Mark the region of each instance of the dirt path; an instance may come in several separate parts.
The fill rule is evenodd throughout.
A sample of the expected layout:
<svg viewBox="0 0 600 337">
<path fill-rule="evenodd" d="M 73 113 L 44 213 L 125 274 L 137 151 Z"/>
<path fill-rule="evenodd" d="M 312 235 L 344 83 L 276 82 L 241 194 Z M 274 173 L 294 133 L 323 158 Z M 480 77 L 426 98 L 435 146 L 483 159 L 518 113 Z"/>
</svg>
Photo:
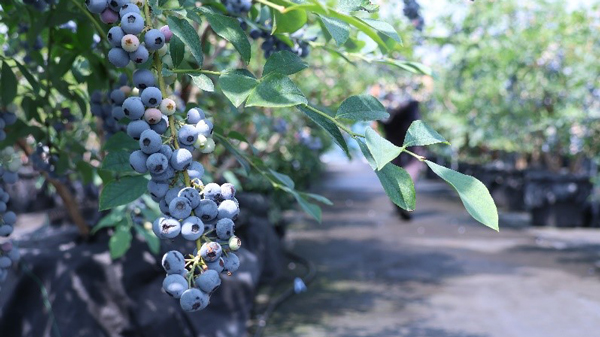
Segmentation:
<svg viewBox="0 0 600 337">
<path fill-rule="evenodd" d="M 302 218 L 291 226 L 287 237 L 292 250 L 310 259 L 317 265 L 318 274 L 308 291 L 284 303 L 271 320 L 265 336 L 341 336 L 480 337 L 579 337 L 600 335 L 600 269 L 595 266 L 600 257 L 600 230 L 571 229 L 567 230 L 529 228 L 524 214 L 501 214 L 501 233 L 496 233 L 472 221 L 454 194 L 441 182 L 421 181 L 417 186 L 417 209 L 411 222 L 401 222 L 374 175 L 366 165 L 357 164 L 331 166 L 323 185 L 324 194 L 335 202 L 335 206 L 326 208 L 322 226 Z"/>
</svg>

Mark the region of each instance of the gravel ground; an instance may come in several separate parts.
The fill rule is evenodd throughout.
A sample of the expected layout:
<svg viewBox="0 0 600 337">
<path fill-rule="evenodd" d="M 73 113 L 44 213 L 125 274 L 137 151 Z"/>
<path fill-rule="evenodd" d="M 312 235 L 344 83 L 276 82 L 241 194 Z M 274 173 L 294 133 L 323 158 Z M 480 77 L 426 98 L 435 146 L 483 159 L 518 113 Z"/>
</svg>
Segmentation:
<svg viewBox="0 0 600 337">
<path fill-rule="evenodd" d="M 318 270 L 317 278 L 309 286 L 307 292 L 291 298 L 279 308 L 267 326 L 265 336 L 334 336 L 487 337 L 568 337 L 595 336 L 600 334 L 600 230 L 537 228 L 528 227 L 526 214 L 501 214 L 501 233 L 495 233 L 470 218 L 454 194 L 440 181 L 420 181 L 417 185 L 417 209 L 411 222 L 400 221 L 369 166 L 356 162 L 351 164 L 331 165 L 322 185 L 323 194 L 330 198 L 336 205 L 324 209 L 323 224 L 318 224 L 297 213 L 287 235 L 287 243 L 292 250 L 314 262 Z"/>
</svg>

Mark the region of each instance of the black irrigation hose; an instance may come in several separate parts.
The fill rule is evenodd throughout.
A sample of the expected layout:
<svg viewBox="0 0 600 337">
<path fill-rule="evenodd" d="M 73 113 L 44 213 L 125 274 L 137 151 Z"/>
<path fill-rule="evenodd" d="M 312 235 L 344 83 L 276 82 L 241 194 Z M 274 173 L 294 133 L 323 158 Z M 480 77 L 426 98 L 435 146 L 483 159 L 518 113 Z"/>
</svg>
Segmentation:
<svg viewBox="0 0 600 337">
<path fill-rule="evenodd" d="M 268 320 L 277 307 L 285 301 L 291 297 L 296 294 L 294 290 L 294 286 L 292 286 L 279 296 L 273 300 L 268 304 L 267 308 L 263 314 L 259 316 L 258 326 L 255 332 L 254 337 L 259 337 L 263 336 L 264 330 L 266 328 Z M 314 263 L 303 257 L 290 251 L 287 250 L 283 253 L 291 259 L 301 264 L 305 265 L 308 270 L 307 274 L 301 280 L 307 285 L 314 280 L 316 273 L 316 267 Z"/>
</svg>

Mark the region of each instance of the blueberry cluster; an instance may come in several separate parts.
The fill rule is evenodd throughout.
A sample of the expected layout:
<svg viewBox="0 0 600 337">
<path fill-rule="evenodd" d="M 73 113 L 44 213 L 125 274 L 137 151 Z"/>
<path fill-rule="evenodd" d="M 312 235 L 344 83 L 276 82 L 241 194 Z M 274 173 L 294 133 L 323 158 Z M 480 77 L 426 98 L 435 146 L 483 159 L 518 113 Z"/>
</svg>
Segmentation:
<svg viewBox="0 0 600 337">
<path fill-rule="evenodd" d="M 0 153 L 0 182 L 4 184 L 14 184 L 18 179 L 18 171 L 22 165 L 19 157 L 12 147 L 5 147 Z M 0 187 L 0 237 L 8 237 L 13 231 L 17 218 L 16 214 L 8 209 L 7 204 L 11 198 L 4 188 Z M 6 242 L 0 245 L 0 283 L 6 279 L 8 273 L 8 269 L 18 261 L 19 253 L 17 249 L 13 247 L 12 242 Z"/>
<path fill-rule="evenodd" d="M 404 0 L 404 7 L 403 12 L 406 17 L 411 21 L 413 25 L 417 30 L 422 31 L 424 24 L 424 20 L 420 13 L 420 6 L 416 0 Z"/>
<path fill-rule="evenodd" d="M 150 29 L 146 31 L 145 21 L 140 8 L 137 3 L 133 3 L 126 0 L 86 0 L 87 7 L 91 12 L 100 14 L 101 20 L 108 24 L 113 24 L 119 21 L 121 26 L 114 26 L 108 31 L 107 38 L 112 47 L 108 53 L 108 60 L 115 66 L 119 68 L 125 67 L 131 62 L 138 64 L 143 64 L 148 60 L 151 53 L 160 49 L 164 46 L 167 41 L 167 37 L 164 33 L 164 29 Z M 145 32 L 142 37 L 143 30 Z M 143 7 L 143 0 L 141 3 Z"/>
<path fill-rule="evenodd" d="M 228 12 L 235 15 L 242 15 L 242 14 L 250 11 L 252 5 L 252 1 L 250 0 L 221 0 L 221 2 L 225 7 L 227 11 Z"/>
<path fill-rule="evenodd" d="M 24 3 L 31 6 L 38 11 L 43 11 L 47 10 L 50 5 L 56 4 L 57 0 L 23 0 L 23 4 Z"/>
<path fill-rule="evenodd" d="M 189 312 L 202 310 L 208 305 L 210 296 L 222 283 L 218 273 L 225 273 L 229 275 L 239 269 L 240 261 L 235 252 L 241 247 L 241 240 L 234 235 L 235 226 L 234 221 L 239 213 L 239 206 L 235 196 L 235 188 L 230 184 L 219 185 L 215 183 L 210 183 L 205 186 L 197 185 L 185 188 L 175 187 L 167 190 L 165 197 L 167 203 L 170 198 L 168 216 L 158 218 L 153 225 L 153 229 L 156 235 L 164 239 L 173 239 L 180 234 L 185 240 L 196 241 L 200 248 L 186 259 L 179 251 L 169 251 L 163 256 L 162 265 L 167 274 L 163 283 L 163 288 L 166 293 L 179 300 L 183 310 Z"/>
<path fill-rule="evenodd" d="M 5 140 L 7 135 L 5 130 L 6 126 L 8 126 L 12 125 L 16 122 L 17 118 L 15 113 L 13 112 L 16 110 L 16 106 L 12 105 L 10 105 L 6 110 L 2 111 L 0 111 L 0 141 L 1 141 Z"/>
<path fill-rule="evenodd" d="M 294 46 L 291 46 L 279 39 L 274 35 L 270 35 L 266 30 L 252 29 L 250 32 L 250 37 L 253 39 L 263 38 L 264 40 L 260 48 L 264 51 L 265 58 L 269 58 L 272 54 L 279 51 L 286 50 L 296 54 L 303 58 L 308 56 L 310 52 L 310 47 L 308 42 L 302 40 L 300 36 L 293 36 L 289 38 L 293 41 Z"/>
<path fill-rule="evenodd" d="M 15 266 L 18 262 L 20 258 L 20 254 L 17 248 L 12 242 L 8 241 L 0 244 L 0 282 L 4 282 L 6 280 L 8 273 L 10 267 Z"/>
<path fill-rule="evenodd" d="M 127 84 L 127 76 L 122 74 L 116 86 L 112 91 L 105 93 L 98 91 L 94 91 L 91 96 L 91 111 L 94 116 L 102 119 L 103 123 L 102 122 L 103 129 L 107 136 L 110 136 L 115 133 L 126 130 L 126 126 L 118 122 L 122 119 L 123 115 L 121 106 L 126 98 L 130 95 L 135 94 L 134 90 L 129 86 Z"/>
<path fill-rule="evenodd" d="M 45 171 L 53 178 L 57 178 L 56 171 L 56 166 L 58 162 L 58 156 L 55 154 L 51 154 L 49 147 L 45 146 L 41 143 L 36 146 L 35 151 L 30 155 L 29 159 L 34 169 L 39 172 Z"/>
</svg>

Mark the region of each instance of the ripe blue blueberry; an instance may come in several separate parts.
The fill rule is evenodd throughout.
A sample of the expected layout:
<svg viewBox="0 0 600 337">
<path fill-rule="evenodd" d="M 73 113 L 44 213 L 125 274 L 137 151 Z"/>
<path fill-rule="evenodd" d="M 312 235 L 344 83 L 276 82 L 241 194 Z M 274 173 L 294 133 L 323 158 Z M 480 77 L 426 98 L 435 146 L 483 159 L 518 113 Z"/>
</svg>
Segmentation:
<svg viewBox="0 0 600 337">
<path fill-rule="evenodd" d="M 109 0 L 108 3 L 109 6 L 113 11 L 118 12 L 119 12 L 123 5 L 129 3 L 129 0 Z"/>
<path fill-rule="evenodd" d="M 181 228 L 181 224 L 177 219 L 171 218 L 162 218 L 159 223 L 159 227 L 160 233 L 159 238 L 164 239 L 172 239 L 176 237 L 180 234 Z"/>
<path fill-rule="evenodd" d="M 224 271 L 229 273 L 233 273 L 239 269 L 240 263 L 239 259 L 237 255 L 231 252 L 224 256 L 223 255 L 224 265 Z"/>
<path fill-rule="evenodd" d="M 203 165 L 198 162 L 194 161 L 190 165 L 187 170 L 189 176 L 191 180 L 196 179 L 201 179 L 204 174 L 204 169 Z"/>
<path fill-rule="evenodd" d="M 147 170 L 153 175 L 159 175 L 165 172 L 168 168 L 168 161 L 164 155 L 160 153 L 154 153 L 148 157 L 145 163 Z"/>
<path fill-rule="evenodd" d="M 122 106 L 124 114 L 131 120 L 137 120 L 142 118 L 145 112 L 145 108 L 143 103 L 140 97 L 133 96 L 128 98 L 123 102 Z"/>
<path fill-rule="evenodd" d="M 148 50 L 153 51 L 160 49 L 165 43 L 165 37 L 163 33 L 159 30 L 157 29 L 152 29 L 148 31 L 147 31 L 144 37 L 145 44 L 148 49 Z"/>
<path fill-rule="evenodd" d="M 121 48 L 113 47 L 108 53 L 108 59 L 111 64 L 118 68 L 122 68 L 128 65 L 130 61 L 129 54 Z"/>
<path fill-rule="evenodd" d="M 174 169 L 170 166 L 167 166 L 167 168 L 163 173 L 157 174 L 151 174 L 152 176 L 152 180 L 163 182 L 168 182 L 172 180 L 175 177 L 176 173 Z"/>
<path fill-rule="evenodd" d="M 170 274 L 172 275 L 167 275 L 163 282 L 163 288 L 167 294 L 177 299 L 179 299 L 185 290 L 186 291 L 188 288 L 188 283 L 186 279 L 182 275 L 178 274 Z"/>
<path fill-rule="evenodd" d="M 211 270 L 215 270 L 218 273 L 220 273 L 224 271 L 224 262 L 223 258 L 219 258 L 217 261 L 209 262 L 206 263 L 207 267 Z"/>
<path fill-rule="evenodd" d="M 183 188 L 179 186 L 174 186 L 168 190 L 165 196 L 165 199 L 168 204 L 174 199 L 178 197 L 179 191 Z"/>
<path fill-rule="evenodd" d="M 133 82 L 136 87 L 142 90 L 155 85 L 155 79 L 153 74 L 150 70 L 146 69 L 137 69 L 133 74 Z"/>
<path fill-rule="evenodd" d="M 218 219 L 222 219 L 226 218 L 235 220 L 237 217 L 239 213 L 239 206 L 232 200 L 224 200 L 218 207 Z"/>
<path fill-rule="evenodd" d="M 159 106 L 162 100 L 162 95 L 160 89 L 155 87 L 148 87 L 142 91 L 141 98 L 143 104 L 147 107 L 155 107 Z"/>
<path fill-rule="evenodd" d="M 135 63 L 138 64 L 142 64 L 146 62 L 148 60 L 149 56 L 149 52 L 146 47 L 143 44 L 138 46 L 136 50 L 133 52 L 129 53 L 129 59 Z"/>
<path fill-rule="evenodd" d="M 216 242 L 212 241 L 214 242 L 207 242 L 202 245 L 199 252 L 200 256 L 204 259 L 205 262 L 213 262 L 218 260 L 221 256 L 222 252 L 222 248 L 220 244 Z"/>
<path fill-rule="evenodd" d="M 150 127 L 148 123 L 142 120 L 136 120 L 131 122 L 130 122 L 127 127 L 127 134 L 131 137 L 136 140 L 139 140 L 142 133 L 143 132 L 150 129 Z"/>
<path fill-rule="evenodd" d="M 218 273 L 213 270 L 206 270 L 200 275 L 195 279 L 195 285 L 201 290 L 206 293 L 210 294 L 216 290 L 221 284 L 221 280 Z"/>
<path fill-rule="evenodd" d="M 183 238 L 190 241 L 194 241 L 201 237 L 204 232 L 204 225 L 202 221 L 198 217 L 194 216 L 191 216 L 182 221 L 181 234 Z"/>
<path fill-rule="evenodd" d="M 162 261 L 162 265 L 166 273 L 170 275 L 177 274 L 182 274 L 185 269 L 185 261 L 184 257 L 180 252 L 175 250 L 171 250 L 163 255 Z"/>
<path fill-rule="evenodd" d="M 181 189 L 178 194 L 179 197 L 183 197 L 189 200 L 192 208 L 196 208 L 200 203 L 201 200 L 199 192 L 194 188 L 192 187 L 187 187 L 182 189 Z"/>
<path fill-rule="evenodd" d="M 118 105 L 122 105 L 125 99 L 126 99 L 125 94 L 124 92 L 118 89 L 114 89 L 110 94 L 110 98 L 113 104 Z"/>
<path fill-rule="evenodd" d="M 231 219 L 225 218 L 223 218 L 218 221 L 216 225 L 216 233 L 218 238 L 224 240 L 229 240 L 230 237 L 233 236 L 235 227 L 234 223 Z"/>
<path fill-rule="evenodd" d="M 144 20 L 139 13 L 132 12 L 127 14 L 121 18 L 121 27 L 125 33 L 129 34 L 133 34 L 137 35 L 137 34 L 141 33 L 144 27 Z"/>
<path fill-rule="evenodd" d="M 139 173 L 143 174 L 147 172 L 147 168 L 146 163 L 148 159 L 148 157 L 145 153 L 140 150 L 136 150 L 130 154 L 129 161 L 130 164 L 133 170 Z"/>
<path fill-rule="evenodd" d="M 236 190 L 234 185 L 230 183 L 225 183 L 221 185 L 221 195 L 222 199 L 226 199 L 231 200 L 235 197 Z"/>
<path fill-rule="evenodd" d="M 190 202 L 187 198 L 181 197 L 175 197 L 169 204 L 169 209 L 171 216 L 177 219 L 184 219 L 190 216 L 192 209 Z"/>
<path fill-rule="evenodd" d="M 177 171 L 182 171 L 187 169 L 191 163 L 192 159 L 192 155 L 190 151 L 186 149 L 181 148 L 174 151 L 172 156 L 170 160 L 171 166 Z"/>
<path fill-rule="evenodd" d="M 221 188 L 218 184 L 214 183 L 210 183 L 206 185 L 205 186 L 203 190 L 204 198 L 212 200 L 218 203 L 221 201 Z"/>
<path fill-rule="evenodd" d="M 110 43 L 112 47 L 121 47 L 121 41 L 125 34 L 121 28 L 117 26 L 115 26 L 110 29 L 107 34 L 107 39 L 109 43 Z"/>
<path fill-rule="evenodd" d="M 217 204 L 213 201 L 209 199 L 202 199 L 198 207 L 196 207 L 194 211 L 196 215 L 201 218 L 204 222 L 210 221 L 217 218 L 218 214 L 218 208 Z"/>
<path fill-rule="evenodd" d="M 159 208 L 161 212 L 165 215 L 170 216 L 170 214 L 168 204 L 165 199 L 161 199 L 159 203 Z M 161 237 L 158 235 L 157 233 L 157 237 Z M 159 231 L 160 233 L 160 230 Z M 156 235 L 156 232 L 155 233 Z"/>
<path fill-rule="evenodd" d="M 198 135 L 198 131 L 196 127 L 195 126 L 186 124 L 181 127 L 178 132 L 178 138 L 179 142 L 185 145 L 192 145 L 196 142 Z"/>
<path fill-rule="evenodd" d="M 112 112 L 111 114 L 114 119 L 114 120 L 119 121 L 123 118 L 125 117 L 124 111 L 123 111 L 122 107 L 118 106 L 114 106 L 116 107 L 113 107 Z"/>
<path fill-rule="evenodd" d="M 162 116 L 160 121 L 158 123 L 150 125 L 151 129 L 158 133 L 162 135 L 163 134 L 167 131 L 168 127 L 168 121 L 166 117 L 164 116 Z"/>
<path fill-rule="evenodd" d="M 149 129 L 142 132 L 140 136 L 139 142 L 140 148 L 144 153 L 148 154 L 152 154 L 158 152 L 162 146 L 162 140 L 160 135 L 154 131 Z M 155 172 L 156 174 L 161 173 L 165 171 Z M 168 163 L 166 156 L 165 161 Z"/>
<path fill-rule="evenodd" d="M 107 0 L 86 0 L 85 3 L 88 9 L 91 13 L 98 14 L 102 13 L 107 7 L 108 5 Z"/>
<path fill-rule="evenodd" d="M 187 113 L 186 123 L 194 125 L 196 124 L 201 120 L 206 118 L 205 114 L 203 110 L 199 108 L 191 108 Z"/>
<path fill-rule="evenodd" d="M 0 225 L 0 236 L 4 237 L 8 237 L 13 231 L 13 226 L 8 225 L 4 224 L 6 225 Z"/>
<path fill-rule="evenodd" d="M 180 305 L 183 310 L 187 312 L 193 312 L 201 310 L 205 308 L 209 303 L 209 296 L 205 293 L 200 290 L 195 288 L 192 288 L 185 291 L 181 296 L 180 301 Z"/>
<path fill-rule="evenodd" d="M 140 14 L 140 8 L 134 4 L 132 3 L 127 3 L 123 5 L 119 11 L 120 17 L 122 17 L 129 13 L 136 13 Z"/>
</svg>

